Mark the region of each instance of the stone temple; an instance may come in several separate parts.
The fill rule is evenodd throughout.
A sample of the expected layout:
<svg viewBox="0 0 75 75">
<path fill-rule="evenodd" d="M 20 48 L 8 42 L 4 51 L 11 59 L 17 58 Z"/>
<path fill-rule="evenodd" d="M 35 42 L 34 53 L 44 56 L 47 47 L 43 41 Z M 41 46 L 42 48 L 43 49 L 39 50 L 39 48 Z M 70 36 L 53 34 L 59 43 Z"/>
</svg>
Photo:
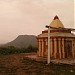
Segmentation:
<svg viewBox="0 0 75 75">
<path fill-rule="evenodd" d="M 58 17 L 59 16 L 55 16 L 53 20 L 50 24 L 51 27 L 63 28 L 61 29 L 60 30 L 55 28 L 54 30 L 54 28 L 50 28 L 50 57 L 53 59 L 57 59 L 70 58 L 74 58 L 75 56 L 75 36 L 72 32 L 71 34 L 71 29 L 64 29 L 65 27 Z M 47 57 L 48 51 L 48 30 L 44 30 L 44 32 L 43 30 L 41 34 L 37 36 L 38 45 L 38 49 L 37 54 L 39 57 Z"/>
</svg>

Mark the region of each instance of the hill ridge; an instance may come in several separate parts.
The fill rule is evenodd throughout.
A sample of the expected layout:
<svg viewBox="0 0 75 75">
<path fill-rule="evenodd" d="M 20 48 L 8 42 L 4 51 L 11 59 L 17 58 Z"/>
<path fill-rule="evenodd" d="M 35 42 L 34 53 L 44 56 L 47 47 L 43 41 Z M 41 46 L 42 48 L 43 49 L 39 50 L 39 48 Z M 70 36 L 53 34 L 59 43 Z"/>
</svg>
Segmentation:
<svg viewBox="0 0 75 75">
<path fill-rule="evenodd" d="M 19 36 L 10 42 L 9 42 L 3 46 L 12 46 L 22 48 L 20 47 L 25 47 L 25 48 L 31 45 L 32 46 L 37 47 L 37 40 L 35 35 L 19 35 Z"/>
</svg>

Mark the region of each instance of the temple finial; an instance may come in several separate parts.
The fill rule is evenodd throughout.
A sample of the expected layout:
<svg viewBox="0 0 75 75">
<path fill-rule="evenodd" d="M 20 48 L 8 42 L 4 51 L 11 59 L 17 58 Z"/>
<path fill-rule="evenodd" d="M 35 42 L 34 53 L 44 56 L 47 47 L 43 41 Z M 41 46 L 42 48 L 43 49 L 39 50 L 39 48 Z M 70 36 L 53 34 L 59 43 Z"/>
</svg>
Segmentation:
<svg viewBox="0 0 75 75">
<path fill-rule="evenodd" d="M 60 18 L 56 15 L 54 18 L 54 20 L 58 19 Z"/>
</svg>

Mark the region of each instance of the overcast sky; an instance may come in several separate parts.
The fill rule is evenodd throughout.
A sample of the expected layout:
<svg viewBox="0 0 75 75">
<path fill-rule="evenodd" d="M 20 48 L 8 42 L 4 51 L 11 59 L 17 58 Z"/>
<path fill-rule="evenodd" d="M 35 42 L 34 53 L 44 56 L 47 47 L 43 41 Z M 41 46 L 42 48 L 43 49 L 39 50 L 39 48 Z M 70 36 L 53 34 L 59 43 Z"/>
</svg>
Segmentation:
<svg viewBox="0 0 75 75">
<path fill-rule="evenodd" d="M 0 43 L 5 43 L 10 41 L 14 39 L 19 35 L 27 35 L 25 34 L 32 35 L 37 35 L 41 33 L 41 31 L 45 29 L 45 25 L 50 24 L 50 23 L 53 19 L 55 15 L 58 15 L 60 19 L 63 23 L 65 27 L 69 27 L 74 28 L 74 1 L 72 0 L 0 0 Z"/>
</svg>

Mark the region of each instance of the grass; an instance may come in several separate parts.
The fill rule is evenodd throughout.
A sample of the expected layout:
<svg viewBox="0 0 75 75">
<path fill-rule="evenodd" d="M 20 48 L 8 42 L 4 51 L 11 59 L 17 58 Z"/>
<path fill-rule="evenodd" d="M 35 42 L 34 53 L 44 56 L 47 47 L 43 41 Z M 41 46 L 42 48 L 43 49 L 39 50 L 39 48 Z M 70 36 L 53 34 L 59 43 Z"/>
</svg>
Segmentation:
<svg viewBox="0 0 75 75">
<path fill-rule="evenodd" d="M 1 56 L 0 59 L 0 75 L 75 75 L 75 66 L 63 64 L 55 64 L 51 63 L 50 65 L 46 65 L 46 62 L 38 62 L 34 60 L 28 59 L 30 58 L 23 57 L 19 55 L 18 55 L 14 54 L 16 55 L 11 55 Z"/>
</svg>

